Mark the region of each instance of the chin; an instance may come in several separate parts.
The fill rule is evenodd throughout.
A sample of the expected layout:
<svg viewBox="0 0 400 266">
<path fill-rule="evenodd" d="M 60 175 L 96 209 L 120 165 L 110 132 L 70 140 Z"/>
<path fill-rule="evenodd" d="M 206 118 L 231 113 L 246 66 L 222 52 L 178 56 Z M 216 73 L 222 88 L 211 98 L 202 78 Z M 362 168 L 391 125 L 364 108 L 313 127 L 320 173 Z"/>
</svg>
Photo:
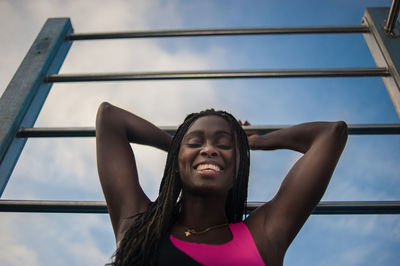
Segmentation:
<svg viewBox="0 0 400 266">
<path fill-rule="evenodd" d="M 193 187 L 190 189 L 188 189 L 188 192 L 194 195 L 205 197 L 219 197 L 217 198 L 223 197 L 227 197 L 229 190 L 223 189 L 220 187 L 213 185 L 205 184 L 201 184 L 203 185 L 198 185 Z"/>
</svg>

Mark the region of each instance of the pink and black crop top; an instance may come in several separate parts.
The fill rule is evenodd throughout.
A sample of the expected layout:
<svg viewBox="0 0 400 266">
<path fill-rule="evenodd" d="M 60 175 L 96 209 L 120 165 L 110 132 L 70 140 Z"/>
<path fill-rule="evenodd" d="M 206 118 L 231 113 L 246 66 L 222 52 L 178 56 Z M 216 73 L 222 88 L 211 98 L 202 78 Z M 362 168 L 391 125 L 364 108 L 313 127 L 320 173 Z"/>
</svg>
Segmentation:
<svg viewBox="0 0 400 266">
<path fill-rule="evenodd" d="M 205 265 L 209 266 L 214 265 L 265 265 L 260 255 L 249 230 L 243 222 L 232 224 L 228 224 L 233 236 L 232 240 L 224 244 L 218 245 L 214 245 L 188 242 L 177 239 L 170 234 L 161 240 L 159 248 L 158 256 L 156 265 L 164 266 L 165 265 Z"/>
</svg>

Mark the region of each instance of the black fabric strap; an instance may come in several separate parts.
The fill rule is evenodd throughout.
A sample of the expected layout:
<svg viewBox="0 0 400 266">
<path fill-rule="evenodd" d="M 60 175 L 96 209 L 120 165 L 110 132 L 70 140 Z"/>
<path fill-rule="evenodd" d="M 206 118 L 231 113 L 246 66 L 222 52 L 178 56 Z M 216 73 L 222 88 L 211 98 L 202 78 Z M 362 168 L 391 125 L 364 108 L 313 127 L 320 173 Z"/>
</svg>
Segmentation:
<svg viewBox="0 0 400 266">
<path fill-rule="evenodd" d="M 183 265 L 187 266 L 202 265 L 196 261 L 180 250 L 174 246 L 170 239 L 170 234 L 168 234 L 162 238 L 160 242 L 158 254 L 157 258 L 156 263 L 157 266 L 179 266 Z"/>
</svg>

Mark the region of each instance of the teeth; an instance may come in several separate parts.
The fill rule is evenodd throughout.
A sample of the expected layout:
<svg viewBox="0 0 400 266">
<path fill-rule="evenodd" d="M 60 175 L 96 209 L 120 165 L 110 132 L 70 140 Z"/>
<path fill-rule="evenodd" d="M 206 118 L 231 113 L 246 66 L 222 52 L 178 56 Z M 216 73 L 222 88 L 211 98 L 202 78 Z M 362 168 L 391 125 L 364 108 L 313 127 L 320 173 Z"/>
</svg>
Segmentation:
<svg viewBox="0 0 400 266">
<path fill-rule="evenodd" d="M 198 164 L 197 170 L 202 171 L 200 170 L 212 169 L 210 170 L 220 171 L 220 167 L 218 165 L 212 164 L 200 164 L 199 166 Z"/>
</svg>

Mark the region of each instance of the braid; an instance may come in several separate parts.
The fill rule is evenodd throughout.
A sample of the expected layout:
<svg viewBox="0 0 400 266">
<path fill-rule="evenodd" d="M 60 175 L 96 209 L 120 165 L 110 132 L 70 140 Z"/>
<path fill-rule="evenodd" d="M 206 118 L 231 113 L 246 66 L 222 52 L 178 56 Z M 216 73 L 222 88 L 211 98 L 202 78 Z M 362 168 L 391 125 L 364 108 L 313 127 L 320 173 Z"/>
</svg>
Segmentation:
<svg viewBox="0 0 400 266">
<path fill-rule="evenodd" d="M 226 215 L 230 223 L 242 221 L 246 208 L 247 192 L 249 172 L 250 156 L 248 143 L 246 134 L 235 118 L 230 113 L 209 109 L 198 113 L 189 114 L 177 130 L 169 148 L 165 169 L 157 200 L 149 205 L 146 211 L 138 214 L 131 218 L 134 220 L 131 226 L 125 234 L 117 250 L 114 255 L 114 262 L 108 265 L 113 265 L 117 266 L 122 265 L 154 265 L 160 239 L 164 236 L 175 222 L 179 213 L 181 202 L 179 198 L 182 188 L 181 180 L 178 171 L 178 156 L 181 143 L 185 134 L 194 121 L 203 116 L 214 115 L 219 116 L 226 120 L 231 126 L 232 135 L 235 136 L 234 141 L 234 147 L 237 146 L 240 157 L 238 172 L 236 174 L 236 167 L 234 167 L 234 183 L 228 195 L 225 207 Z M 234 165 L 236 165 L 236 148 L 234 149 Z"/>
</svg>

